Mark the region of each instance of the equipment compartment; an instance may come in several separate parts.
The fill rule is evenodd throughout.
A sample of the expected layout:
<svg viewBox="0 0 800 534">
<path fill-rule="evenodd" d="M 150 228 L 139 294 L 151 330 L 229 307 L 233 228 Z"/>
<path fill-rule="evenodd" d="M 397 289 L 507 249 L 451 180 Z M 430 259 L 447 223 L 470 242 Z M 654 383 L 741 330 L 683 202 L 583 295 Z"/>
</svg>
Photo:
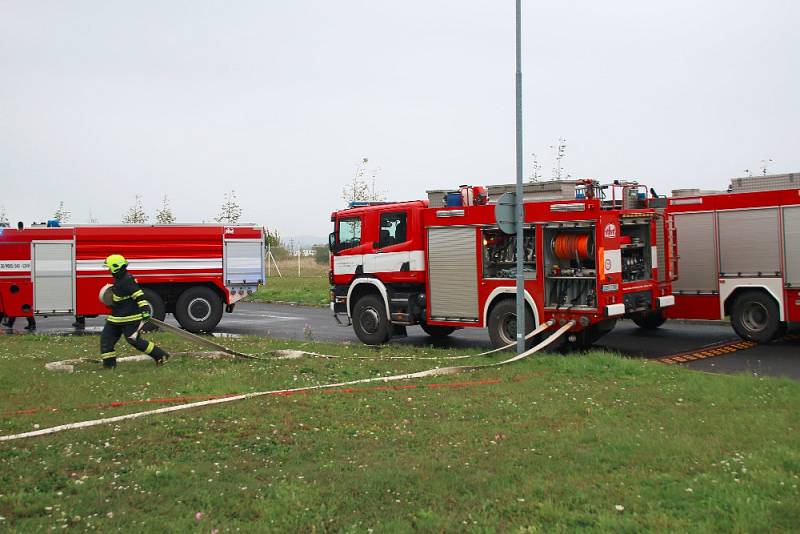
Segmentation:
<svg viewBox="0 0 800 534">
<path fill-rule="evenodd" d="M 629 282 L 650 279 L 652 271 L 651 223 L 650 219 L 640 218 L 624 219 L 621 223 L 621 235 L 620 244 L 622 263 L 622 276 L 623 282 Z"/>
<path fill-rule="evenodd" d="M 585 308 L 590 309 L 597 308 L 595 246 L 595 227 L 593 223 L 552 223 L 545 226 L 542 231 L 543 239 L 544 270 L 546 279 L 545 288 L 545 305 L 552 308 L 563 309 Z"/>
<path fill-rule="evenodd" d="M 516 235 L 509 235 L 496 228 L 482 230 L 483 256 L 483 279 L 497 278 L 504 279 L 512 279 L 516 277 Z M 524 252 L 523 265 L 524 274 L 526 279 L 536 279 L 535 228 L 531 226 L 524 229 L 524 237 L 523 248 Z"/>
</svg>

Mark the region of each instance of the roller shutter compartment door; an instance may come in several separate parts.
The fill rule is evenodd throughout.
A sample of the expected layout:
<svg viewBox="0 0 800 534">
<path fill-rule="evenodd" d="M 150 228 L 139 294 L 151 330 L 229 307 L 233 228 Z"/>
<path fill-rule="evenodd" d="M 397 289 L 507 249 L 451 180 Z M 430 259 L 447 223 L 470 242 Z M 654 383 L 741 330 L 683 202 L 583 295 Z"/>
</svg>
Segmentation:
<svg viewBox="0 0 800 534">
<path fill-rule="evenodd" d="M 74 310 L 74 244 L 70 242 L 33 242 L 32 247 L 32 270 L 34 289 L 34 312 L 42 314 L 72 314 Z"/>
<path fill-rule="evenodd" d="M 476 235 L 476 228 L 430 228 L 428 234 L 428 259 L 430 294 L 430 316 L 439 319 L 446 319 L 478 320 L 478 314 Z"/>
<path fill-rule="evenodd" d="M 264 243 L 260 240 L 225 240 L 224 245 L 224 276 L 226 285 L 256 285 L 264 282 Z"/>
<path fill-rule="evenodd" d="M 778 276 L 781 271 L 779 226 L 777 208 L 728 211 L 718 212 L 718 220 L 720 251 L 720 267 L 721 277 L 739 277 Z"/>
<path fill-rule="evenodd" d="M 716 292 L 718 288 L 718 271 L 714 235 L 714 213 L 678 213 L 673 216 L 677 232 L 678 266 L 678 278 L 673 284 L 674 291 L 699 292 Z M 659 256 L 663 255 L 660 250 Z"/>
<path fill-rule="evenodd" d="M 658 271 L 658 282 L 663 282 L 667 279 L 666 266 L 665 240 L 664 237 L 666 222 L 663 218 L 659 217 L 655 219 L 656 223 L 656 239 L 657 261 L 656 267 Z"/>
<path fill-rule="evenodd" d="M 800 206 L 794 206 L 783 208 L 784 247 L 785 269 L 785 278 L 788 286 L 794 288 L 800 287 Z"/>
</svg>

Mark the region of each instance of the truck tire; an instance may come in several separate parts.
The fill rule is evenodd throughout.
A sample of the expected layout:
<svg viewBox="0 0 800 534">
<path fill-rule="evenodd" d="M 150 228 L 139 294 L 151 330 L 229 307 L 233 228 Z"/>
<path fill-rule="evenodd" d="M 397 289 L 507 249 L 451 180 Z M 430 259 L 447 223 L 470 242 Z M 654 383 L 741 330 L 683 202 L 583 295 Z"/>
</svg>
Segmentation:
<svg viewBox="0 0 800 534">
<path fill-rule="evenodd" d="M 211 332 L 217 325 L 221 319 L 223 311 L 223 304 L 219 295 L 210 288 L 203 286 L 193 286 L 181 293 L 177 300 L 174 314 L 181 327 L 188 331 L 195 333 L 204 332 Z"/>
<path fill-rule="evenodd" d="M 616 319 L 609 319 L 589 326 L 574 334 L 567 334 L 562 336 L 562 340 L 556 341 L 556 348 L 563 353 L 582 351 L 590 349 L 594 343 L 613 330 L 616 324 Z M 569 340 L 574 337 L 574 341 Z"/>
<path fill-rule="evenodd" d="M 764 292 L 751 290 L 743 293 L 736 298 L 732 307 L 731 322 L 734 330 L 741 338 L 759 343 L 766 343 L 781 335 L 785 329 L 785 325 L 779 319 L 779 310 L 776 301 Z"/>
<path fill-rule="evenodd" d="M 151 304 L 151 316 L 156 319 L 163 321 L 166 314 L 166 307 L 164 301 L 157 292 L 150 288 L 143 287 L 142 290 L 144 294 L 144 298 Z M 148 332 L 157 330 L 158 327 L 150 323 L 144 325 L 143 330 Z"/>
<path fill-rule="evenodd" d="M 632 320 L 637 326 L 645 330 L 654 330 L 660 327 L 667 319 L 663 312 L 645 312 L 639 314 L 633 315 Z"/>
<path fill-rule="evenodd" d="M 425 333 L 431 337 L 439 339 L 444 338 L 448 336 L 453 333 L 456 329 L 455 327 L 435 325 L 429 325 L 423 322 L 419 325 Z"/>
<path fill-rule="evenodd" d="M 493 307 L 489 315 L 487 324 L 490 338 L 493 348 L 500 348 L 516 342 L 516 302 L 512 299 L 503 299 Z M 535 329 L 534 319 L 530 308 L 526 305 L 525 309 L 526 335 Z M 533 347 L 537 341 L 535 337 L 526 341 L 526 349 Z"/>
<path fill-rule="evenodd" d="M 388 341 L 392 331 L 386 312 L 385 304 L 380 296 L 373 294 L 367 294 L 358 299 L 353 307 L 352 319 L 354 331 L 359 340 L 368 345 L 379 345 Z"/>
</svg>

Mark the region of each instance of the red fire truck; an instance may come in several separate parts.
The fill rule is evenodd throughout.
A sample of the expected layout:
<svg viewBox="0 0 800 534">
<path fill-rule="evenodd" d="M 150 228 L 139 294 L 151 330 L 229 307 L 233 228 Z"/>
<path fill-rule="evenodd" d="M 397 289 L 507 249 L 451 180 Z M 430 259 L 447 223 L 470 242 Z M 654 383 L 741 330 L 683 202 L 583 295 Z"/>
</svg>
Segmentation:
<svg viewBox="0 0 800 534">
<path fill-rule="evenodd" d="M 674 190 L 667 211 L 674 216 L 680 250 L 679 268 L 680 278 L 673 285 L 677 303 L 663 315 L 654 317 L 650 326 L 657 327 L 667 318 L 704 319 L 719 320 L 729 316 L 734 329 L 741 338 L 759 342 L 767 342 L 783 335 L 789 322 L 800 322 L 800 173 L 734 178 L 727 191 Z"/>
<path fill-rule="evenodd" d="M 419 324 L 432 337 L 446 336 L 462 327 L 487 327 L 494 347 L 509 345 L 516 340 L 515 280 L 516 276 L 516 236 L 502 233 L 496 221 L 494 204 L 502 192 L 513 191 L 514 186 L 489 186 L 488 199 L 483 188 L 463 187 L 461 191 L 431 191 L 428 200 L 355 206 L 332 214 L 334 229 L 329 238 L 332 253 L 330 270 L 331 308 L 337 320 L 352 324 L 358 339 L 367 344 L 383 344 L 393 335 L 403 335 L 406 326 Z M 525 322 L 528 331 L 553 318 L 553 330 L 573 319 L 577 322 L 566 339 L 574 346 L 587 346 L 612 329 L 617 319 L 629 316 L 643 321 L 675 303 L 672 294 L 674 243 L 670 219 L 663 209 L 666 199 L 649 199 L 645 187 L 630 182 L 601 187 L 595 180 L 534 183 L 525 185 L 524 275 L 527 306 Z"/>
<path fill-rule="evenodd" d="M 100 288 L 113 280 L 102 262 L 110 253 L 122 254 L 129 262 L 129 270 L 137 279 L 153 309 L 155 318 L 163 319 L 166 313 L 173 313 L 182 327 L 193 332 L 212 331 L 220 321 L 223 311 L 231 312 L 236 302 L 265 282 L 263 229 L 253 226 L 194 225 L 123 225 L 117 226 L 79 225 L 64 227 L 37 227 L 21 229 L 0 228 L 0 314 L 12 317 L 64 315 L 91 316 L 106 314 L 110 311 L 97 299 Z"/>
</svg>

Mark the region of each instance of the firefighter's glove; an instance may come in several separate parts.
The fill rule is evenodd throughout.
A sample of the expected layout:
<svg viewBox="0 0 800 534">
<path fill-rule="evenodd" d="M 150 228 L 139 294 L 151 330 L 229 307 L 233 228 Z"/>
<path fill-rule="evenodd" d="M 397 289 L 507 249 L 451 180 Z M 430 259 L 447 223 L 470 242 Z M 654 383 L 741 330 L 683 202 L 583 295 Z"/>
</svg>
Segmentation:
<svg viewBox="0 0 800 534">
<path fill-rule="evenodd" d="M 144 300 L 139 300 L 138 304 L 141 310 L 141 316 L 143 321 L 147 321 L 152 315 L 153 310 L 151 305 L 148 301 Z"/>
</svg>

